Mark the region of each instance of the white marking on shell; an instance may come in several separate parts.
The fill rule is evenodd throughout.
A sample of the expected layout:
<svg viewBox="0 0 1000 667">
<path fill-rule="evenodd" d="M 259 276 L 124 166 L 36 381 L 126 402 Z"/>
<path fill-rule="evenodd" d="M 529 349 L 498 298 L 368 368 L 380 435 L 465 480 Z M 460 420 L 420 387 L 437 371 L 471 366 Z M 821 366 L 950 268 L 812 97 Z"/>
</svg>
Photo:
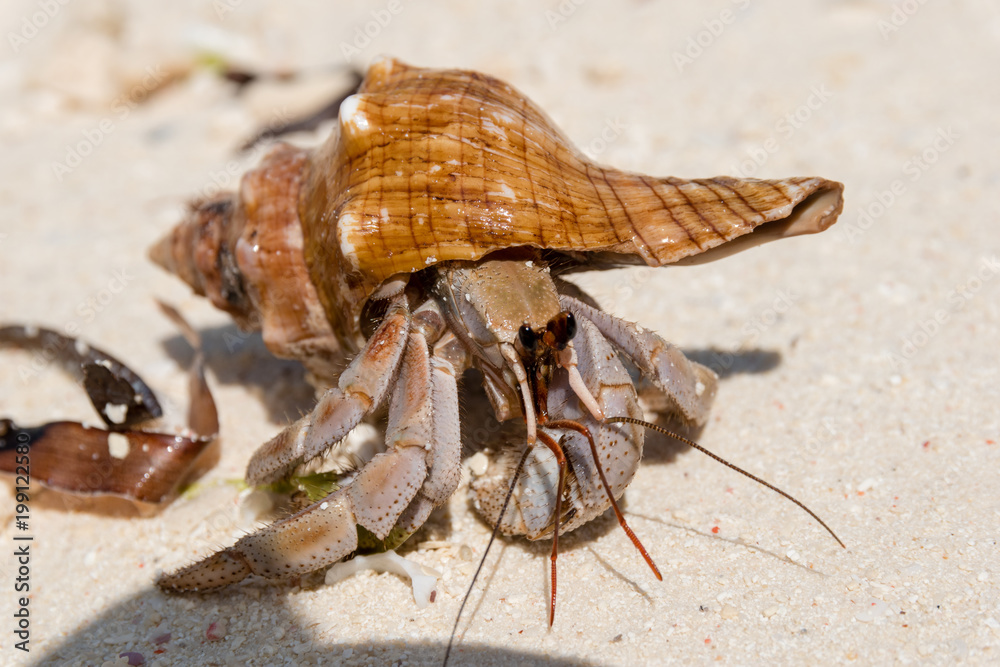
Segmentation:
<svg viewBox="0 0 1000 667">
<path fill-rule="evenodd" d="M 506 139 L 507 137 L 506 131 L 501 127 L 498 126 L 494 123 L 488 118 L 484 117 L 481 121 L 481 127 L 492 133 L 496 135 L 501 136 Z"/>
<path fill-rule="evenodd" d="M 377 70 L 381 72 L 384 77 L 392 73 L 395 69 L 397 61 L 389 55 L 380 55 L 373 60 L 370 69 L 373 70 Z"/>
<path fill-rule="evenodd" d="M 369 129 L 369 122 L 367 117 L 363 111 L 359 107 L 361 100 L 360 95 L 350 95 L 342 103 L 339 110 L 339 115 L 342 125 L 352 124 L 358 131 L 365 131 Z"/>
<path fill-rule="evenodd" d="M 130 446 L 128 438 L 122 434 L 113 432 L 108 434 L 107 438 L 109 454 L 113 457 L 120 460 L 125 458 L 129 455 Z"/>
<path fill-rule="evenodd" d="M 495 111 L 491 114 L 493 119 L 502 125 L 510 126 L 514 126 L 516 124 L 514 118 L 508 114 L 503 112 Z"/>
<path fill-rule="evenodd" d="M 388 208 L 384 207 L 380 210 L 380 218 L 382 222 L 388 222 L 389 220 L 389 215 Z"/>
<path fill-rule="evenodd" d="M 37 326 L 33 325 L 25 325 L 24 330 L 25 336 L 29 338 L 34 338 L 38 336 L 39 330 Z"/>
<path fill-rule="evenodd" d="M 430 167 L 429 172 L 431 173 L 435 173 L 441 170 L 441 166 L 436 164 Z"/>
<path fill-rule="evenodd" d="M 437 262 L 437 260 L 436 256 L 428 256 L 425 260 L 425 265 L 429 265 L 433 264 Z"/>
<path fill-rule="evenodd" d="M 357 215 L 353 213 L 343 213 L 338 220 L 338 225 L 340 249 L 344 257 L 353 259 L 355 251 L 355 246 L 351 243 L 350 238 L 359 232 L 359 220 Z"/>
<path fill-rule="evenodd" d="M 74 348 L 79 356 L 84 356 L 88 354 L 90 350 L 89 346 L 84 340 L 77 339 L 74 344 Z"/>
</svg>

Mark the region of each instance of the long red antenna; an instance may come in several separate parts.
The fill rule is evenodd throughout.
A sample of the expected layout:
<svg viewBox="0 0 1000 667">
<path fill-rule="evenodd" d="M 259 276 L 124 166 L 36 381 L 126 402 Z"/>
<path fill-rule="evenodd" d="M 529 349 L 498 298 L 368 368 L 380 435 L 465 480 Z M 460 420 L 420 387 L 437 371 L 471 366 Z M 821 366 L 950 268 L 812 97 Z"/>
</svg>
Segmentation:
<svg viewBox="0 0 1000 667">
<path fill-rule="evenodd" d="M 846 546 L 828 525 L 803 503 L 779 488 L 729 462 L 689 439 L 651 423 L 629 417 L 611 417 L 606 419 L 604 423 L 629 423 L 638 425 L 675 439 L 705 454 L 711 458 L 755 481 L 784 497 L 797 505 L 806 512 L 824 528 L 838 543 L 841 547 L 846 548 Z"/>
<path fill-rule="evenodd" d="M 595 442 L 589 429 L 576 421 L 568 420 L 555 420 L 547 423 L 546 427 L 570 429 L 582 434 L 588 441 L 592 455 L 602 483 L 608 496 L 612 507 L 620 525 L 634 545 L 638 550 L 658 580 L 662 581 L 662 575 L 646 550 L 627 522 L 617 503 L 600 462 Z"/>
</svg>

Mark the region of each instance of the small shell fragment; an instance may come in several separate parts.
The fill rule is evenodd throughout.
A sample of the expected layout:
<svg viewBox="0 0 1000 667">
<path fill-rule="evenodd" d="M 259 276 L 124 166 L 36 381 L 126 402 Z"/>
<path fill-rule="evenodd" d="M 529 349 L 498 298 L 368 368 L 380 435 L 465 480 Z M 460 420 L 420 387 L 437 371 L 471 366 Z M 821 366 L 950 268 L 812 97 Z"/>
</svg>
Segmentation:
<svg viewBox="0 0 1000 667">
<path fill-rule="evenodd" d="M 441 573 L 415 562 L 401 557 L 394 550 L 370 555 L 356 556 L 350 560 L 337 563 L 326 572 L 325 583 L 331 585 L 360 571 L 371 570 L 396 574 L 410 579 L 415 601 L 418 607 L 422 609 L 429 605 L 438 580 L 441 578 Z"/>
</svg>

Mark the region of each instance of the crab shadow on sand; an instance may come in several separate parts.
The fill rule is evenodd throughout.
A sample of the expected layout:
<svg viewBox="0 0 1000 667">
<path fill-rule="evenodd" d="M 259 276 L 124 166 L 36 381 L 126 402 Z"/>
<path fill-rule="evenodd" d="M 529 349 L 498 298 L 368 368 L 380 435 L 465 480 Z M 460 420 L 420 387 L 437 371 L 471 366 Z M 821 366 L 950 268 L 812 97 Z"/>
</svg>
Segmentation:
<svg viewBox="0 0 1000 667">
<path fill-rule="evenodd" d="M 50 666 L 100 665 L 107 661 L 113 662 L 123 653 L 140 653 L 148 664 L 234 665 L 240 664 L 277 665 L 291 664 L 391 665 L 403 662 L 410 665 L 441 665 L 447 648 L 442 643 L 404 639 L 349 642 L 329 641 L 315 636 L 312 628 L 304 628 L 296 610 L 296 588 L 251 584 L 205 595 L 169 596 L 151 586 L 107 609 L 56 646 L 46 647 L 44 656 L 31 664 Z M 560 659 L 518 650 L 461 641 L 453 647 L 449 665 L 545 665 L 555 667 L 596 664 L 579 659 Z M 174 619 L 190 618 L 192 614 L 203 614 L 194 631 L 186 633 L 173 624 Z M 208 639 L 210 625 L 227 620 L 226 637 Z M 244 636 L 248 639 L 231 649 L 235 638 Z M 248 627 L 253 619 L 260 622 L 260 627 Z M 304 661 L 287 663 L 289 657 Z M 109 641 L 114 636 L 129 638 Z"/>
</svg>

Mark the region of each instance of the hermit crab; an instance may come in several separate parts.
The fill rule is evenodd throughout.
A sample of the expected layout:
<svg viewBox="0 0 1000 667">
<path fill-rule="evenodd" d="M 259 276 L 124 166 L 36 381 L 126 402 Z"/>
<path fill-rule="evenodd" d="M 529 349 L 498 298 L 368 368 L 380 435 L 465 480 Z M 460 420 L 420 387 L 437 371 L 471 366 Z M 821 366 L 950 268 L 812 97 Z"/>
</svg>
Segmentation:
<svg viewBox="0 0 1000 667">
<path fill-rule="evenodd" d="M 662 410 L 696 426 L 705 423 L 718 378 L 654 333 L 607 313 L 561 275 L 622 266 L 700 263 L 773 239 L 821 231 L 833 224 L 842 208 L 842 184 L 820 178 L 771 180 L 655 178 L 596 165 L 573 147 L 541 110 L 512 87 L 492 77 L 471 71 L 420 69 L 387 58 L 371 65 L 358 91 L 343 101 L 334 134 L 314 151 L 281 144 L 241 180 L 238 191 L 196 203 L 187 218 L 151 250 L 151 257 L 248 328 L 258 328 L 272 353 L 301 360 L 322 392 L 314 409 L 261 447 L 253 456 L 246 475 L 248 484 L 275 483 L 338 446 L 357 424 L 387 404 L 384 450 L 349 471 L 330 495 L 202 560 L 160 578 L 159 587 L 171 591 L 209 590 L 258 574 L 270 579 L 299 576 L 373 547 L 392 548 L 414 532 L 456 489 L 460 478 L 459 380 L 469 367 L 477 369 L 497 419 L 514 425 L 518 437 L 497 442 L 491 463 L 470 485 L 479 511 L 503 532 L 540 540 L 576 528 L 606 511 L 629 485 L 642 456 L 644 431 L 614 418 L 642 418 L 638 395 L 655 395 Z"/>
</svg>

